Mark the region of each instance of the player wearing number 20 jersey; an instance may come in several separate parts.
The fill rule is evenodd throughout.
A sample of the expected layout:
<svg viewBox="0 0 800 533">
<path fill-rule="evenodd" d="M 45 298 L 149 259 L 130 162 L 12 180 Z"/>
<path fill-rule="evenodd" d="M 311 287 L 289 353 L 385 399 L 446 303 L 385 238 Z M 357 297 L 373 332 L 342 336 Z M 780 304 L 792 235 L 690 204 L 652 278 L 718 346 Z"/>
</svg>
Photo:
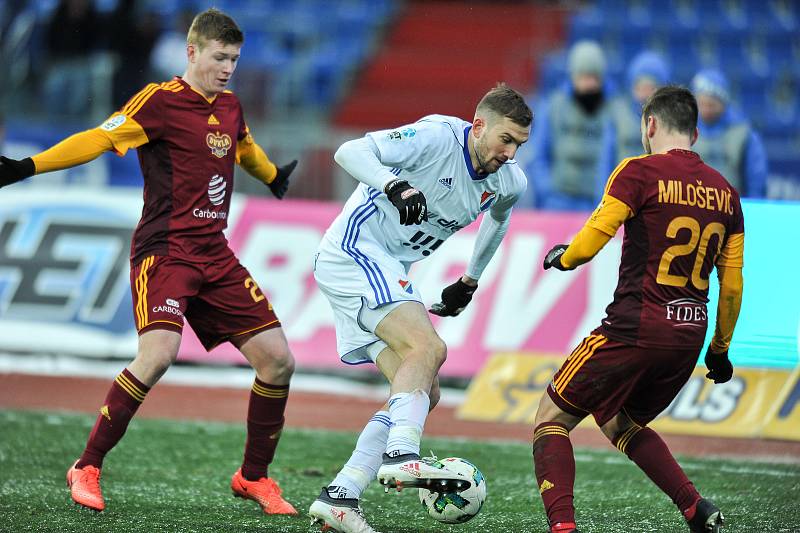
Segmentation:
<svg viewBox="0 0 800 533">
<path fill-rule="evenodd" d="M 657 154 L 624 160 L 613 173 L 606 186 L 606 203 L 620 202 L 630 210 L 631 217 L 626 220 L 618 287 L 598 332 L 613 340 L 642 347 L 700 349 L 704 341 L 708 318 L 706 307 L 710 274 L 715 265 L 741 268 L 744 225 L 739 195 L 721 174 L 705 164 L 696 153 L 688 150 L 674 149 L 665 154 Z M 586 224 L 611 236 L 617 230 L 599 211 Z"/>
<path fill-rule="evenodd" d="M 545 257 L 544 268 L 572 269 L 590 260 L 624 223 L 625 230 L 617 290 L 601 324 L 575 348 L 554 376 L 537 410 L 533 450 L 536 475 L 552 533 L 577 532 L 573 503 L 574 458 L 568 432 L 590 413 L 609 440 L 632 460 L 678 507 L 692 532 L 718 532 L 724 517 L 713 503 L 702 498 L 655 431 L 645 426 L 669 406 L 694 371 L 707 329 L 709 276 L 716 266 L 721 285 L 714 337 L 705 360 L 715 384 L 731 380 L 733 370 L 727 354 L 741 304 L 744 233 L 743 216 L 738 194 L 725 178 L 689 149 L 697 138 L 697 103 L 691 92 L 679 87 L 663 87 L 651 96 L 643 109 L 641 126 L 643 146 L 648 154 L 623 160 L 610 176 L 600 205 L 569 246 L 557 245 Z"/>
</svg>

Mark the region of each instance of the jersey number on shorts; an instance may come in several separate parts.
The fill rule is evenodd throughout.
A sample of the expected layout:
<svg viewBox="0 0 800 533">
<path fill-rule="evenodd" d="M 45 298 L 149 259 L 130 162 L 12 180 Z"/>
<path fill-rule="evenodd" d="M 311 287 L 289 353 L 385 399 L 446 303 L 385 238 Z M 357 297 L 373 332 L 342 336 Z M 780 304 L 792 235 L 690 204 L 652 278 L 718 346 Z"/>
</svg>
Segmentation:
<svg viewBox="0 0 800 533">
<path fill-rule="evenodd" d="M 247 277 L 244 283 L 245 288 L 249 289 L 254 302 L 259 302 L 265 299 L 264 293 L 259 293 L 259 287 L 255 281 L 251 278 Z"/>
<path fill-rule="evenodd" d="M 690 240 L 684 244 L 678 244 L 668 247 L 662 255 L 659 265 L 657 277 L 657 284 L 679 287 L 685 287 L 688 283 L 690 277 L 671 274 L 669 272 L 671 262 L 677 257 L 687 256 L 696 251 L 696 255 L 691 275 L 692 284 L 698 289 L 703 290 L 707 289 L 709 284 L 708 278 L 703 278 L 701 272 L 708 250 L 709 239 L 714 235 L 718 236 L 716 248 L 713 252 L 712 264 L 716 259 L 725 235 L 725 228 L 721 223 L 715 222 L 710 223 L 701 231 L 700 224 L 695 218 L 687 216 L 680 216 L 673 219 L 669 224 L 666 231 L 666 236 L 671 239 L 675 239 L 681 229 L 688 229 L 690 233 Z"/>
</svg>

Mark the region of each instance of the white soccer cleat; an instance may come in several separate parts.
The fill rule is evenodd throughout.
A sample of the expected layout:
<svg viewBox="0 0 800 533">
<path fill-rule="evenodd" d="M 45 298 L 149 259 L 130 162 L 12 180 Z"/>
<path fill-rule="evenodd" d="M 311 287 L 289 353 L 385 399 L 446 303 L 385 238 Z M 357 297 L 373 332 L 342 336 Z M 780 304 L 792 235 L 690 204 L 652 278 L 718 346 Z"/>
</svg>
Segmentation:
<svg viewBox="0 0 800 533">
<path fill-rule="evenodd" d="M 405 488 L 426 488 L 433 491 L 458 492 L 469 487 L 470 483 L 457 473 L 451 471 L 435 457 L 428 457 L 420 458 L 419 454 L 409 453 L 392 457 L 383 453 L 383 462 L 377 474 L 377 480 L 384 486 L 386 493 L 391 487 L 400 491 Z"/>
<path fill-rule="evenodd" d="M 312 504 L 309 510 L 309 515 L 312 519 L 311 525 L 319 527 L 322 532 L 333 531 L 343 533 L 379 533 L 368 524 L 359 505 L 358 500 L 353 498 L 333 498 L 324 486 L 319 496 Z"/>
</svg>

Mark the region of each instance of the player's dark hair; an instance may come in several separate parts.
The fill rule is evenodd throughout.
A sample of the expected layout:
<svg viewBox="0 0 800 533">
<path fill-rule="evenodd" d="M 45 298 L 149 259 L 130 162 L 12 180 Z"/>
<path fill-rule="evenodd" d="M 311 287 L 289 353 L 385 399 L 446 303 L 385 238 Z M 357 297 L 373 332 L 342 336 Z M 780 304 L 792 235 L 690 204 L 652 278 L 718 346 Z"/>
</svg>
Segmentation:
<svg viewBox="0 0 800 533">
<path fill-rule="evenodd" d="M 657 117 L 667 130 L 692 136 L 697 126 L 698 114 L 698 107 L 694 95 L 687 89 L 683 87 L 670 85 L 659 88 L 644 104 L 642 115 L 646 121 L 648 117 L 653 116 Z"/>
<path fill-rule="evenodd" d="M 214 8 L 210 8 L 195 16 L 189 30 L 187 37 L 187 43 L 203 47 L 208 41 L 217 40 L 226 45 L 231 44 L 237 45 L 244 43 L 244 35 L 236 23 L 231 17 L 220 11 Z"/>
<path fill-rule="evenodd" d="M 478 112 L 487 110 L 502 116 L 507 117 L 517 124 L 524 127 L 528 127 L 531 123 L 533 119 L 533 114 L 530 108 L 521 94 L 504 83 L 500 82 L 487 93 L 480 101 L 477 107 Z"/>
</svg>

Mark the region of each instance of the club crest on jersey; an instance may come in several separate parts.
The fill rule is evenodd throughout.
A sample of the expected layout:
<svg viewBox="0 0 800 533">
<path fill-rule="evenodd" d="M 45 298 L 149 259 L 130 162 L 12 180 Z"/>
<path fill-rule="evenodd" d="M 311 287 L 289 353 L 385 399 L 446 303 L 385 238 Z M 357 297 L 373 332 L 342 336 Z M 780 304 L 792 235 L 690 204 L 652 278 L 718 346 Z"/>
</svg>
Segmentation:
<svg viewBox="0 0 800 533">
<path fill-rule="evenodd" d="M 491 191 L 484 191 L 481 196 L 480 203 L 480 211 L 483 212 L 489 209 L 492 205 L 496 197 L 496 193 Z"/>
<path fill-rule="evenodd" d="M 444 178 L 439 178 L 438 183 L 444 187 L 449 190 L 453 190 L 452 189 L 454 178 L 452 177 L 442 177 Z"/>
<path fill-rule="evenodd" d="M 412 284 L 409 280 L 405 280 L 399 279 L 401 280 L 398 280 L 399 285 L 409 294 L 413 294 L 413 288 Z"/>
<path fill-rule="evenodd" d="M 218 158 L 222 158 L 226 156 L 232 145 L 231 137 L 227 134 L 220 135 L 218 131 L 215 133 L 207 133 L 206 140 L 207 146 L 211 149 L 211 153 Z"/>
</svg>

